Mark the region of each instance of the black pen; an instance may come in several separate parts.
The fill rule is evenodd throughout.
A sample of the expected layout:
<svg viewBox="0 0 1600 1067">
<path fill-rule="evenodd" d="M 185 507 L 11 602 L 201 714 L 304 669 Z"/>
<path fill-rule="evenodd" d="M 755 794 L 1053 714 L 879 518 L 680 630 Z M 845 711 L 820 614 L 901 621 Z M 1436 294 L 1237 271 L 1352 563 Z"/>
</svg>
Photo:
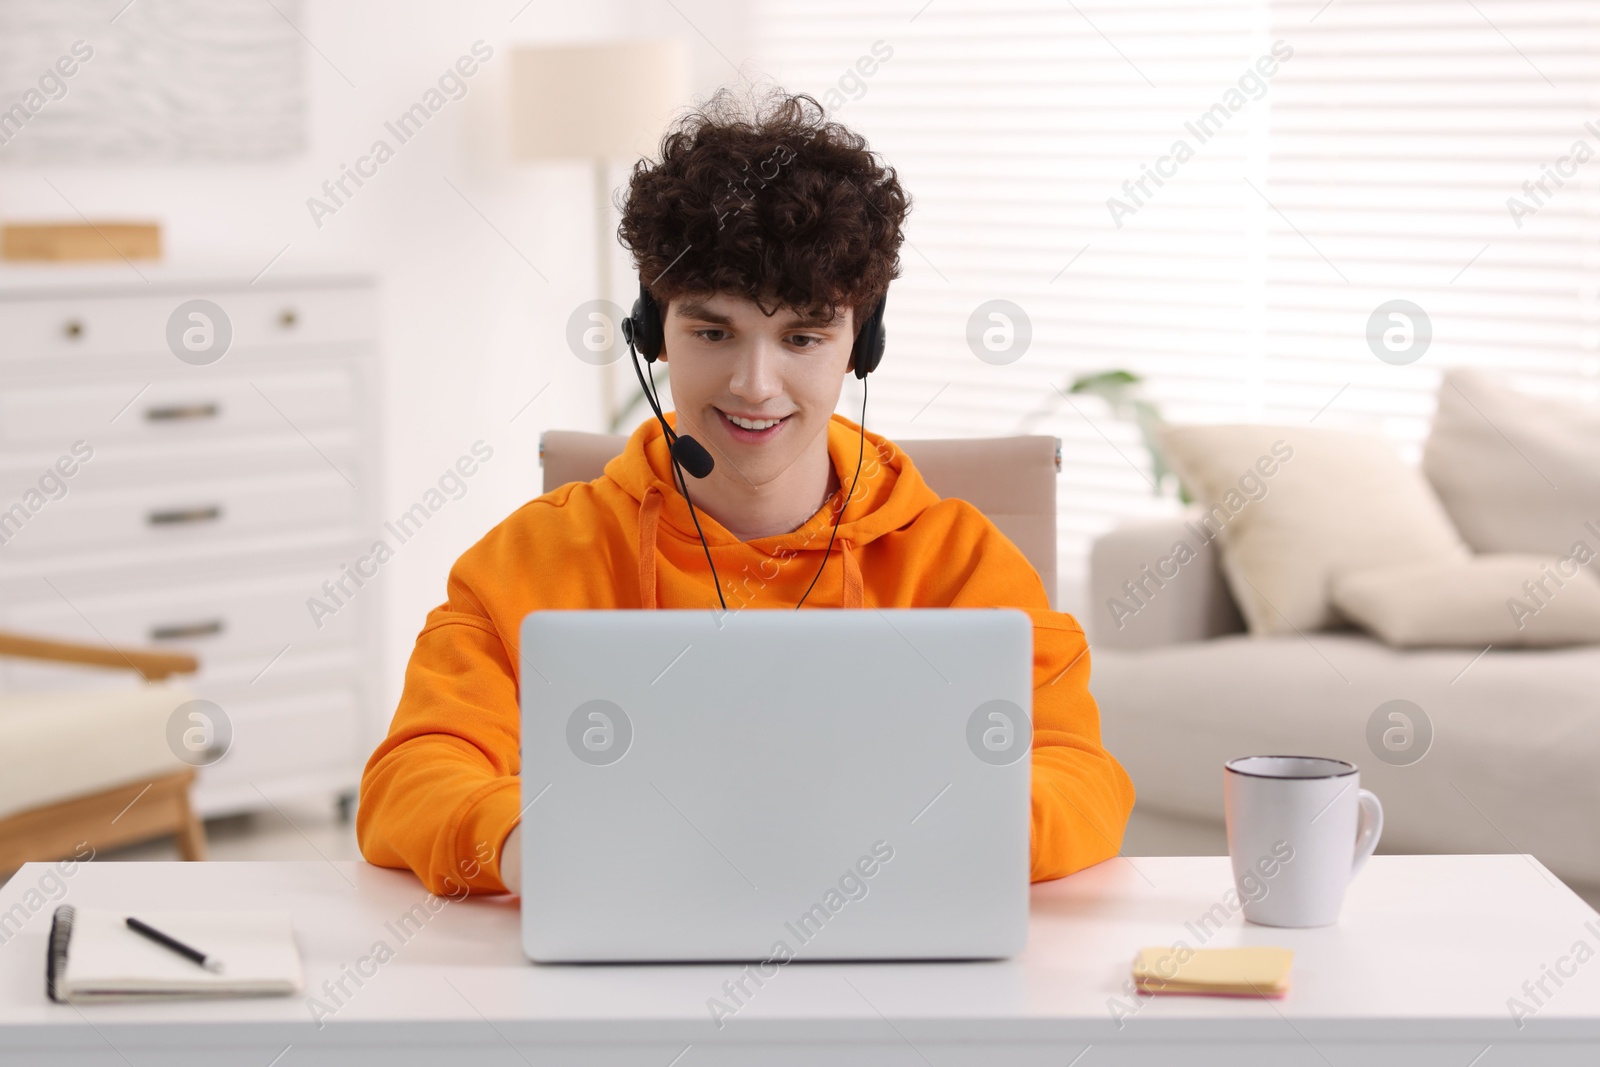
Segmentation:
<svg viewBox="0 0 1600 1067">
<path fill-rule="evenodd" d="M 210 957 L 196 949 L 132 917 L 126 917 L 127 926 L 143 936 L 172 950 L 198 964 L 208 971 L 215 973 L 222 971 L 222 961 L 214 957 Z"/>
</svg>

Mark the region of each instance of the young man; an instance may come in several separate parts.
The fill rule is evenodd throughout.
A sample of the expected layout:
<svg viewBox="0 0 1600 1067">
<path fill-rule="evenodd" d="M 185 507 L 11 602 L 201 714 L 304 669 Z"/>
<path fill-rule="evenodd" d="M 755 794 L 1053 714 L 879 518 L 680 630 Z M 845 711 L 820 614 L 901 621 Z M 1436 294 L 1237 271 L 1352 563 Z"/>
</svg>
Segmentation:
<svg viewBox="0 0 1600 1067">
<path fill-rule="evenodd" d="M 532 610 L 669 608 L 822 609 L 1008 606 L 1028 611 L 1034 631 L 1031 875 L 1034 881 L 1063 876 L 1116 854 L 1134 798 L 1133 783 L 1101 743 L 1084 633 L 1072 617 L 1051 611 L 1039 576 L 1019 550 L 969 503 L 935 496 L 902 451 L 835 412 L 857 332 L 899 272 L 901 225 L 910 205 L 892 169 L 881 167 L 860 137 L 827 119 L 814 98 L 780 96 L 746 116 L 725 91 L 667 133 L 659 161 L 637 163 L 619 230 L 663 315 L 660 362 L 669 365 L 673 431 L 695 437 L 715 461 L 708 477 L 678 481 L 660 422 L 647 418 L 594 482 L 567 484 L 522 506 L 463 555 L 449 573 L 446 601 L 431 611 L 416 643 L 389 736 L 370 757 L 362 782 L 357 831 L 364 856 L 377 865 L 411 868 L 434 893 L 518 891 L 520 881 L 518 639 L 522 617 Z"/>
</svg>

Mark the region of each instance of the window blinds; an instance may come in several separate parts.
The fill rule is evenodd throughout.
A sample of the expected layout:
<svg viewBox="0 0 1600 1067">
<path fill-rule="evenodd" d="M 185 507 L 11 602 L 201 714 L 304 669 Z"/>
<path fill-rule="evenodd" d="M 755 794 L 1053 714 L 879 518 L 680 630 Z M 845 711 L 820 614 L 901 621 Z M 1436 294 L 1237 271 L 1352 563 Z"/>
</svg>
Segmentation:
<svg viewBox="0 0 1600 1067">
<path fill-rule="evenodd" d="M 1600 153 L 1599 73 L 1594 6 L 1579 0 L 1250 2 L 1124 0 L 1108 3 L 934 1 L 928 4 L 762 1 L 754 16 L 755 64 L 788 90 L 812 92 L 896 168 L 915 203 L 888 312 L 889 350 L 872 383 L 868 428 L 896 437 L 1051 433 L 1064 439 L 1059 526 L 1063 608 L 1083 612 L 1088 547 L 1119 521 L 1176 507 L 1152 492 L 1150 459 L 1136 429 L 1098 398 L 1064 392 L 1073 377 L 1122 368 L 1145 377 L 1145 393 L 1171 421 L 1263 421 L 1358 427 L 1388 432 L 1413 459 L 1421 451 L 1441 367 L 1465 363 L 1512 368 L 1533 388 L 1597 394 L 1600 162 L 1560 164 L 1580 138 Z M 1396 299 L 1420 306 L 1433 330 L 1428 352 L 1410 364 L 1381 361 L 1366 340 L 1374 311 Z M 1516 220 L 1506 204 L 1528 181 L 1542 202 Z M 839 410 L 855 418 L 861 397 L 850 378 Z"/>
</svg>

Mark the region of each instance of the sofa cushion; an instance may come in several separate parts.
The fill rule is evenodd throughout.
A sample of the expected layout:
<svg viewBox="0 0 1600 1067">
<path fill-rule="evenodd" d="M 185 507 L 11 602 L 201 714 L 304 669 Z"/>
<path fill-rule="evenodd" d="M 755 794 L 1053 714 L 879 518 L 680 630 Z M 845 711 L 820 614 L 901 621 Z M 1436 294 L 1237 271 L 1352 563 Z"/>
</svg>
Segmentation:
<svg viewBox="0 0 1600 1067">
<path fill-rule="evenodd" d="M 1335 573 L 1416 562 L 1464 560 L 1469 555 L 1423 474 L 1401 460 L 1390 443 L 1378 436 L 1325 428 L 1252 425 L 1164 426 L 1158 439 L 1170 464 L 1206 510 L 1199 520 L 1200 536 L 1219 539 L 1227 582 L 1252 634 L 1260 636 L 1323 629 L 1341 622 L 1330 600 L 1329 581 Z"/>
<path fill-rule="evenodd" d="M 21 811 L 116 786 L 181 770 L 186 766 L 168 746 L 167 727 L 170 714 L 193 695 L 180 685 L 157 683 L 97 690 L 0 694 L 0 819 Z"/>
<path fill-rule="evenodd" d="M 1336 576 L 1331 586 L 1334 605 L 1348 618 L 1393 646 L 1549 646 L 1600 642 L 1600 580 L 1581 566 L 1588 556 L 1555 558 L 1510 554 L 1489 554 L 1458 563 L 1421 563 L 1358 571 Z"/>
<path fill-rule="evenodd" d="M 1512 390 L 1504 380 L 1475 369 L 1451 369 L 1444 374 L 1435 421 L 1424 451 L 1424 470 L 1466 543 L 1479 553 L 1527 553 L 1567 557 L 1580 539 L 1600 552 L 1600 404 L 1530 396 Z"/>
</svg>

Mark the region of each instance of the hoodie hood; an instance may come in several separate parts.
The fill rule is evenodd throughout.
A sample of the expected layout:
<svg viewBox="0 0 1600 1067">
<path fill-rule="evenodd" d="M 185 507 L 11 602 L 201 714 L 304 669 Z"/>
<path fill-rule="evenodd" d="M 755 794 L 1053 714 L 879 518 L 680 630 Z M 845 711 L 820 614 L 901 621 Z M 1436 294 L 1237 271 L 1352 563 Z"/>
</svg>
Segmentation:
<svg viewBox="0 0 1600 1067">
<path fill-rule="evenodd" d="M 734 561 L 736 552 L 753 553 L 759 558 L 812 554 L 812 571 L 822 562 L 819 553 L 827 551 L 837 507 L 851 488 L 860 454 L 860 474 L 853 497 L 845 505 L 831 551 L 844 559 L 844 607 L 862 607 L 862 584 L 856 556 L 859 549 L 886 533 L 904 527 L 939 500 L 901 450 L 882 436 L 866 430 L 863 450 L 860 425 L 836 413 L 827 427 L 829 456 L 841 488 L 797 530 L 743 542 L 698 506 L 695 510 L 707 544 L 716 558 Z M 641 604 L 656 607 L 655 574 L 661 538 L 692 542 L 698 551 L 701 543 L 688 504 L 677 487 L 665 435 L 654 417 L 645 420 L 631 435 L 622 453 L 607 463 L 603 474 L 639 503 L 638 532 Z M 676 412 L 668 412 L 665 417 L 676 432 Z M 686 476 L 692 496 L 694 480 Z"/>
</svg>

